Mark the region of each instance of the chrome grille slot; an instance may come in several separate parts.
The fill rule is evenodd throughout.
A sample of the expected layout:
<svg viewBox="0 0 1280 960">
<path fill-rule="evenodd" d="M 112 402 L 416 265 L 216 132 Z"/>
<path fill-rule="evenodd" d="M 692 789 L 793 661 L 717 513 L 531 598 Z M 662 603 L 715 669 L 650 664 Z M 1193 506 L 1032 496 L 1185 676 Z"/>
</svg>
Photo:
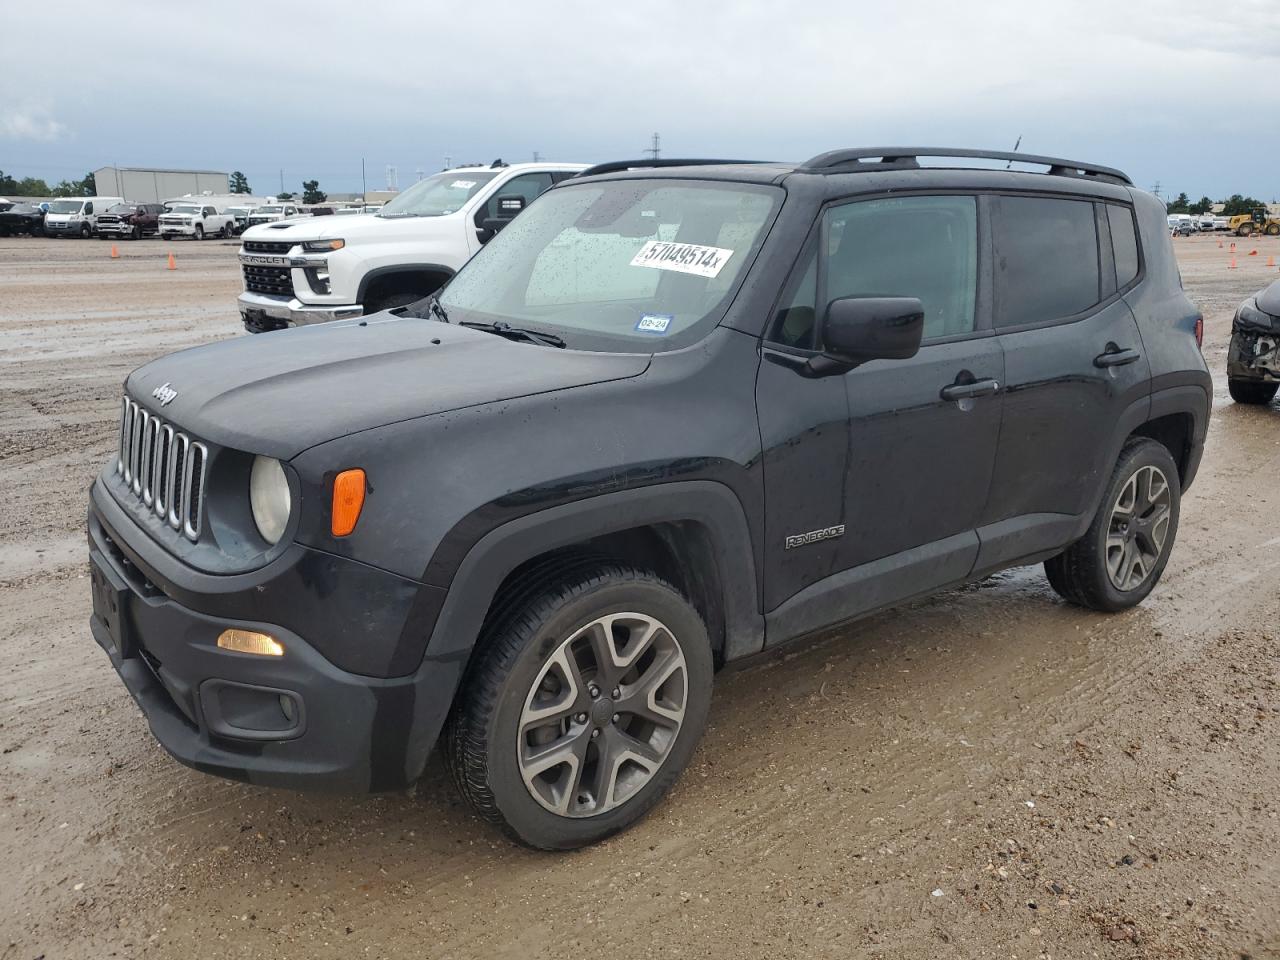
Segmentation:
<svg viewBox="0 0 1280 960">
<path fill-rule="evenodd" d="M 117 469 L 127 489 L 158 516 L 189 539 L 198 541 L 203 525 L 202 520 L 208 456 L 207 447 L 126 397 L 122 403 Z"/>
</svg>

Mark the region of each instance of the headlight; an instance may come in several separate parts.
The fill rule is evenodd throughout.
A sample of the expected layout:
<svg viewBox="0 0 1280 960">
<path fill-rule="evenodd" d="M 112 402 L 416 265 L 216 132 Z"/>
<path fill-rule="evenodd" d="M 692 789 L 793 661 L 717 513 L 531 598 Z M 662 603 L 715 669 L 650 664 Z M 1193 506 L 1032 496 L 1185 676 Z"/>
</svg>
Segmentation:
<svg viewBox="0 0 1280 960">
<path fill-rule="evenodd" d="M 303 249 L 308 252 L 326 252 L 341 249 L 345 246 L 345 241 L 341 239 L 333 239 L 329 240 L 309 241 L 303 243 Z"/>
<path fill-rule="evenodd" d="M 1243 303 L 1237 312 L 1236 317 L 1237 323 L 1245 326 L 1264 329 L 1273 329 L 1273 318 L 1257 308 L 1255 300 L 1248 300 Z"/>
<path fill-rule="evenodd" d="M 286 528 L 291 511 L 291 495 L 287 479 L 280 461 L 273 458 L 256 456 L 252 465 L 250 479 L 250 502 L 255 523 L 261 536 L 272 545 L 278 543 Z"/>
</svg>

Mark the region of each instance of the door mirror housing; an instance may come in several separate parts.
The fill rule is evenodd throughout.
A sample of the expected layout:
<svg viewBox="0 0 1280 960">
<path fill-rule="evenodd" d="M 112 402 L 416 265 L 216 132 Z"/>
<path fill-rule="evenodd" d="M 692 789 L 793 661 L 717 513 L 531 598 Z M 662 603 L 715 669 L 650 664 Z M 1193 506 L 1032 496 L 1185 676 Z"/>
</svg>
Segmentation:
<svg viewBox="0 0 1280 960">
<path fill-rule="evenodd" d="M 822 354 L 820 359 L 847 369 L 878 359 L 907 359 L 916 355 L 922 339 L 924 322 L 924 310 L 920 299 L 907 297 L 851 297 L 834 300 L 829 304 L 822 328 Z"/>
</svg>

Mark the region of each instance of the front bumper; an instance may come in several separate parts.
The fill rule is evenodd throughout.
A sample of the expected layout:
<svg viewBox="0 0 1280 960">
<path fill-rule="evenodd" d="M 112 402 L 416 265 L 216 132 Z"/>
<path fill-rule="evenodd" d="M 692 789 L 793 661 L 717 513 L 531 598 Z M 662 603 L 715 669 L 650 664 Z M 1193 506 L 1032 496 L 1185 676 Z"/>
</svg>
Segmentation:
<svg viewBox="0 0 1280 960">
<path fill-rule="evenodd" d="M 348 319 L 361 316 L 364 312 L 362 305 L 335 305 L 316 306 L 303 303 L 295 297 L 274 296 L 246 291 L 239 296 L 238 304 L 243 321 L 250 332 L 264 332 L 268 330 Z"/>
<path fill-rule="evenodd" d="M 159 233 L 163 236 L 186 236 L 191 237 L 195 236 L 195 224 L 180 224 L 166 223 L 162 221 L 159 224 Z"/>
<path fill-rule="evenodd" d="M 97 234 L 105 236 L 131 236 L 134 230 L 134 225 L 122 222 L 116 223 L 103 223 L 99 222 L 97 226 Z"/>
<path fill-rule="evenodd" d="M 200 612 L 171 594 L 187 596 L 133 546 L 109 523 L 96 485 L 89 512 L 88 533 L 93 606 L 90 629 L 147 719 L 153 735 L 176 760 L 197 770 L 255 784 L 359 792 L 401 789 L 418 779 L 446 718 L 463 663 L 426 658 L 413 674 L 383 679 L 352 673 L 337 667 L 294 631 L 253 617 L 256 611 L 246 604 L 242 620 Z M 217 636 L 228 627 L 268 632 L 283 644 L 286 653 L 279 658 L 236 653 L 216 647 Z M 296 599 L 299 604 L 332 604 L 340 581 Z M 258 588 L 270 592 L 280 588 L 279 578 Z M 147 539 L 141 531 L 131 530 L 133 537 Z M 154 560 L 155 545 L 145 552 Z"/>
<path fill-rule="evenodd" d="M 1280 382 L 1280 332 L 1240 324 L 1238 320 L 1234 325 L 1228 352 L 1227 370 L 1229 378 L 1236 380 L 1249 380 L 1265 382 Z"/>
</svg>

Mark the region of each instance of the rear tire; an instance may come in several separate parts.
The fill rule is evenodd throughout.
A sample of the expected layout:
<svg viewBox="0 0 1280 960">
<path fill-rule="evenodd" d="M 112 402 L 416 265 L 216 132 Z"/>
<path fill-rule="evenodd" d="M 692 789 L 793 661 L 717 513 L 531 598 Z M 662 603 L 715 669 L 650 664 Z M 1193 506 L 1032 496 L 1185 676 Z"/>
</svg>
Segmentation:
<svg viewBox="0 0 1280 960">
<path fill-rule="evenodd" d="M 498 826 L 517 842 L 539 849 L 568 850 L 594 843 L 632 825 L 660 801 L 686 766 L 705 727 L 712 686 L 712 656 L 701 616 L 677 590 L 654 574 L 622 564 L 577 557 L 549 561 L 497 600 L 457 696 L 445 735 L 445 759 L 459 792 L 480 817 Z"/>
<path fill-rule="evenodd" d="M 1256 405 L 1268 404 L 1273 400 L 1280 387 L 1280 383 L 1227 378 L 1229 393 L 1234 401 L 1241 404 Z"/>
<path fill-rule="evenodd" d="M 1280 236 L 1280 224 L 1275 223 L 1267 225 L 1266 234 L 1272 236 Z"/>
<path fill-rule="evenodd" d="M 1053 589 L 1068 602 L 1099 611 L 1114 612 L 1131 608 L 1145 599 L 1159 581 L 1176 540 L 1181 490 L 1178 470 L 1166 447 L 1154 440 L 1131 437 L 1122 450 L 1096 514 L 1086 534 L 1061 554 L 1044 562 L 1045 573 Z"/>
<path fill-rule="evenodd" d="M 232 226 L 228 223 L 224 223 L 219 235 L 224 239 L 230 239 L 233 235 Z"/>
</svg>

